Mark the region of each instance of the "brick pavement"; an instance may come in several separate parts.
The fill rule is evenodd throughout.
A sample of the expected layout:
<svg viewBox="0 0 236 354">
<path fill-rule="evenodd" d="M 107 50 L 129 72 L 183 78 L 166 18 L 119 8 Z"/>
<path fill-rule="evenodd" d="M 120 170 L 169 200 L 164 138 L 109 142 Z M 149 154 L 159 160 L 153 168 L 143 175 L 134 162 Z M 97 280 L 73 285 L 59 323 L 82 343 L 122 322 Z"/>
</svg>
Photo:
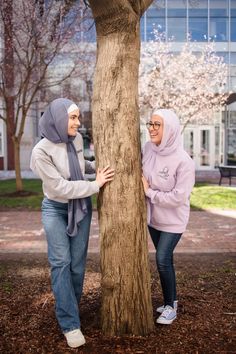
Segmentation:
<svg viewBox="0 0 236 354">
<path fill-rule="evenodd" d="M 230 211 L 221 210 L 213 211 L 197 211 L 191 212 L 190 220 L 187 231 L 183 235 L 179 244 L 175 251 L 178 253 L 203 253 L 236 252 L 236 210 Z M 41 213 L 32 211 L 2 211 L 0 214 L 0 253 L 45 253 L 47 249 L 44 233 L 41 222 Z M 92 221 L 89 246 L 89 253 L 99 252 L 99 230 L 96 211 L 94 211 Z M 154 248 L 149 237 L 149 251 L 153 252 Z"/>
</svg>

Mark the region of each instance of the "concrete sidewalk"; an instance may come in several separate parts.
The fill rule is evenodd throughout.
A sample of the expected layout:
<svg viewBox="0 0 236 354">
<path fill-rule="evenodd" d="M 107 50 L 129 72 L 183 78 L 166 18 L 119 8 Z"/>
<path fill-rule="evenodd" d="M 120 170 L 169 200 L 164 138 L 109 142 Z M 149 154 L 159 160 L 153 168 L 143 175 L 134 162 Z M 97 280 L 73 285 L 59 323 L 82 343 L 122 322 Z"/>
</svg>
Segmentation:
<svg viewBox="0 0 236 354">
<path fill-rule="evenodd" d="M 195 211 L 191 212 L 189 225 L 187 230 L 182 237 L 176 249 L 176 253 L 213 253 L 236 252 L 236 210 L 226 211 L 228 210 L 212 210 L 210 211 Z M 44 233 L 41 222 L 41 212 L 19 211 L 4 211 L 0 213 L 0 253 L 47 253 L 47 247 Z M 89 252 L 94 253 L 99 251 L 99 229 L 96 210 L 94 211 L 92 221 L 89 246 Z M 153 245 L 149 237 L 149 248 L 150 252 L 154 252 Z"/>
</svg>

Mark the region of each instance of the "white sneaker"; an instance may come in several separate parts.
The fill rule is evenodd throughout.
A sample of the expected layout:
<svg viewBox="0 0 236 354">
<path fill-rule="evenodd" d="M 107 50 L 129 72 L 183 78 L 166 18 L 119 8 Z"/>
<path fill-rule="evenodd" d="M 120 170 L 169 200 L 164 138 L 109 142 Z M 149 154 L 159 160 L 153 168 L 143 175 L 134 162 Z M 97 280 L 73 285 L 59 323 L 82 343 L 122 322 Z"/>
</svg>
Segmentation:
<svg viewBox="0 0 236 354">
<path fill-rule="evenodd" d="M 170 306 L 168 305 L 166 306 L 165 306 L 164 310 L 161 315 L 160 315 L 156 321 L 157 323 L 162 324 L 170 324 L 176 319 L 177 315 L 176 310 Z"/>
<path fill-rule="evenodd" d="M 165 306 L 163 305 L 159 307 L 156 309 L 156 312 L 161 313 L 164 311 Z M 178 300 L 175 300 L 174 303 L 174 308 L 177 312 L 178 304 Z"/>
<path fill-rule="evenodd" d="M 66 336 L 67 343 L 69 347 L 74 348 L 81 346 L 84 344 L 85 344 L 85 339 L 80 329 L 76 329 L 63 334 Z"/>
</svg>

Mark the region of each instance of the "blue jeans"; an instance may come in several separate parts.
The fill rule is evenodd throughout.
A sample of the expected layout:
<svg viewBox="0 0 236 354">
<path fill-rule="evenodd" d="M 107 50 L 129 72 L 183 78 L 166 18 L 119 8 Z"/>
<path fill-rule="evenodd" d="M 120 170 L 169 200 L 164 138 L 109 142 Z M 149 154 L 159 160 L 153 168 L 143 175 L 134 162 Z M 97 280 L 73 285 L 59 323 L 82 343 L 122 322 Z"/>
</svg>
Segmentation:
<svg viewBox="0 0 236 354">
<path fill-rule="evenodd" d="M 176 282 L 175 271 L 173 261 L 173 252 L 177 244 L 181 237 L 182 233 L 173 233 L 161 231 L 155 229 L 149 226 L 148 228 L 153 242 L 156 249 L 156 258 L 157 268 L 159 273 L 160 279 L 164 300 L 164 306 L 168 305 L 173 307 L 173 302 L 177 299 L 176 290 Z"/>
<path fill-rule="evenodd" d="M 55 297 L 55 306 L 56 316 L 63 333 L 80 328 L 80 321 L 78 304 L 79 304 L 82 292 L 84 277 L 88 244 L 92 211 L 91 209 L 80 223 L 78 235 L 71 237 L 67 236 L 66 232 L 68 217 L 68 203 L 61 203 L 45 198 L 42 203 L 42 220 L 48 244 L 48 259 L 50 264 L 52 289 Z"/>
</svg>

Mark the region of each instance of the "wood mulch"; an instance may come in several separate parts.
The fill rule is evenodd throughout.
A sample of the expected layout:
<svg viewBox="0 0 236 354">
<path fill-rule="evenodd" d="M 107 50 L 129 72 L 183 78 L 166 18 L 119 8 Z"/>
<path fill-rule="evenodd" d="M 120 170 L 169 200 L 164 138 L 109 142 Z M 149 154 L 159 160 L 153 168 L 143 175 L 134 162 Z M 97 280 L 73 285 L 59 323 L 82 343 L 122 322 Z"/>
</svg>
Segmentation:
<svg viewBox="0 0 236 354">
<path fill-rule="evenodd" d="M 57 324 L 54 313 L 54 300 L 51 291 L 48 265 L 46 255 L 40 254 L 0 254 L 0 312 L 1 316 L 0 327 L 0 354 L 28 354 L 32 353 L 49 354 L 83 353 L 96 354 L 131 353 L 141 354 L 178 353 L 191 354 L 236 353 L 235 330 L 236 317 L 235 298 L 235 254 L 227 253 L 223 254 L 175 254 L 179 301 L 178 319 L 169 326 L 155 324 L 155 330 L 146 337 L 129 336 L 109 338 L 101 333 L 99 313 L 101 292 L 99 266 L 99 256 L 91 253 L 88 258 L 84 292 L 80 307 L 82 330 L 86 338 L 86 345 L 81 348 L 75 349 L 68 348 Z M 159 280 L 157 275 L 154 256 L 150 255 L 150 260 L 152 279 L 153 317 L 156 318 L 155 308 L 162 302 Z"/>
</svg>

